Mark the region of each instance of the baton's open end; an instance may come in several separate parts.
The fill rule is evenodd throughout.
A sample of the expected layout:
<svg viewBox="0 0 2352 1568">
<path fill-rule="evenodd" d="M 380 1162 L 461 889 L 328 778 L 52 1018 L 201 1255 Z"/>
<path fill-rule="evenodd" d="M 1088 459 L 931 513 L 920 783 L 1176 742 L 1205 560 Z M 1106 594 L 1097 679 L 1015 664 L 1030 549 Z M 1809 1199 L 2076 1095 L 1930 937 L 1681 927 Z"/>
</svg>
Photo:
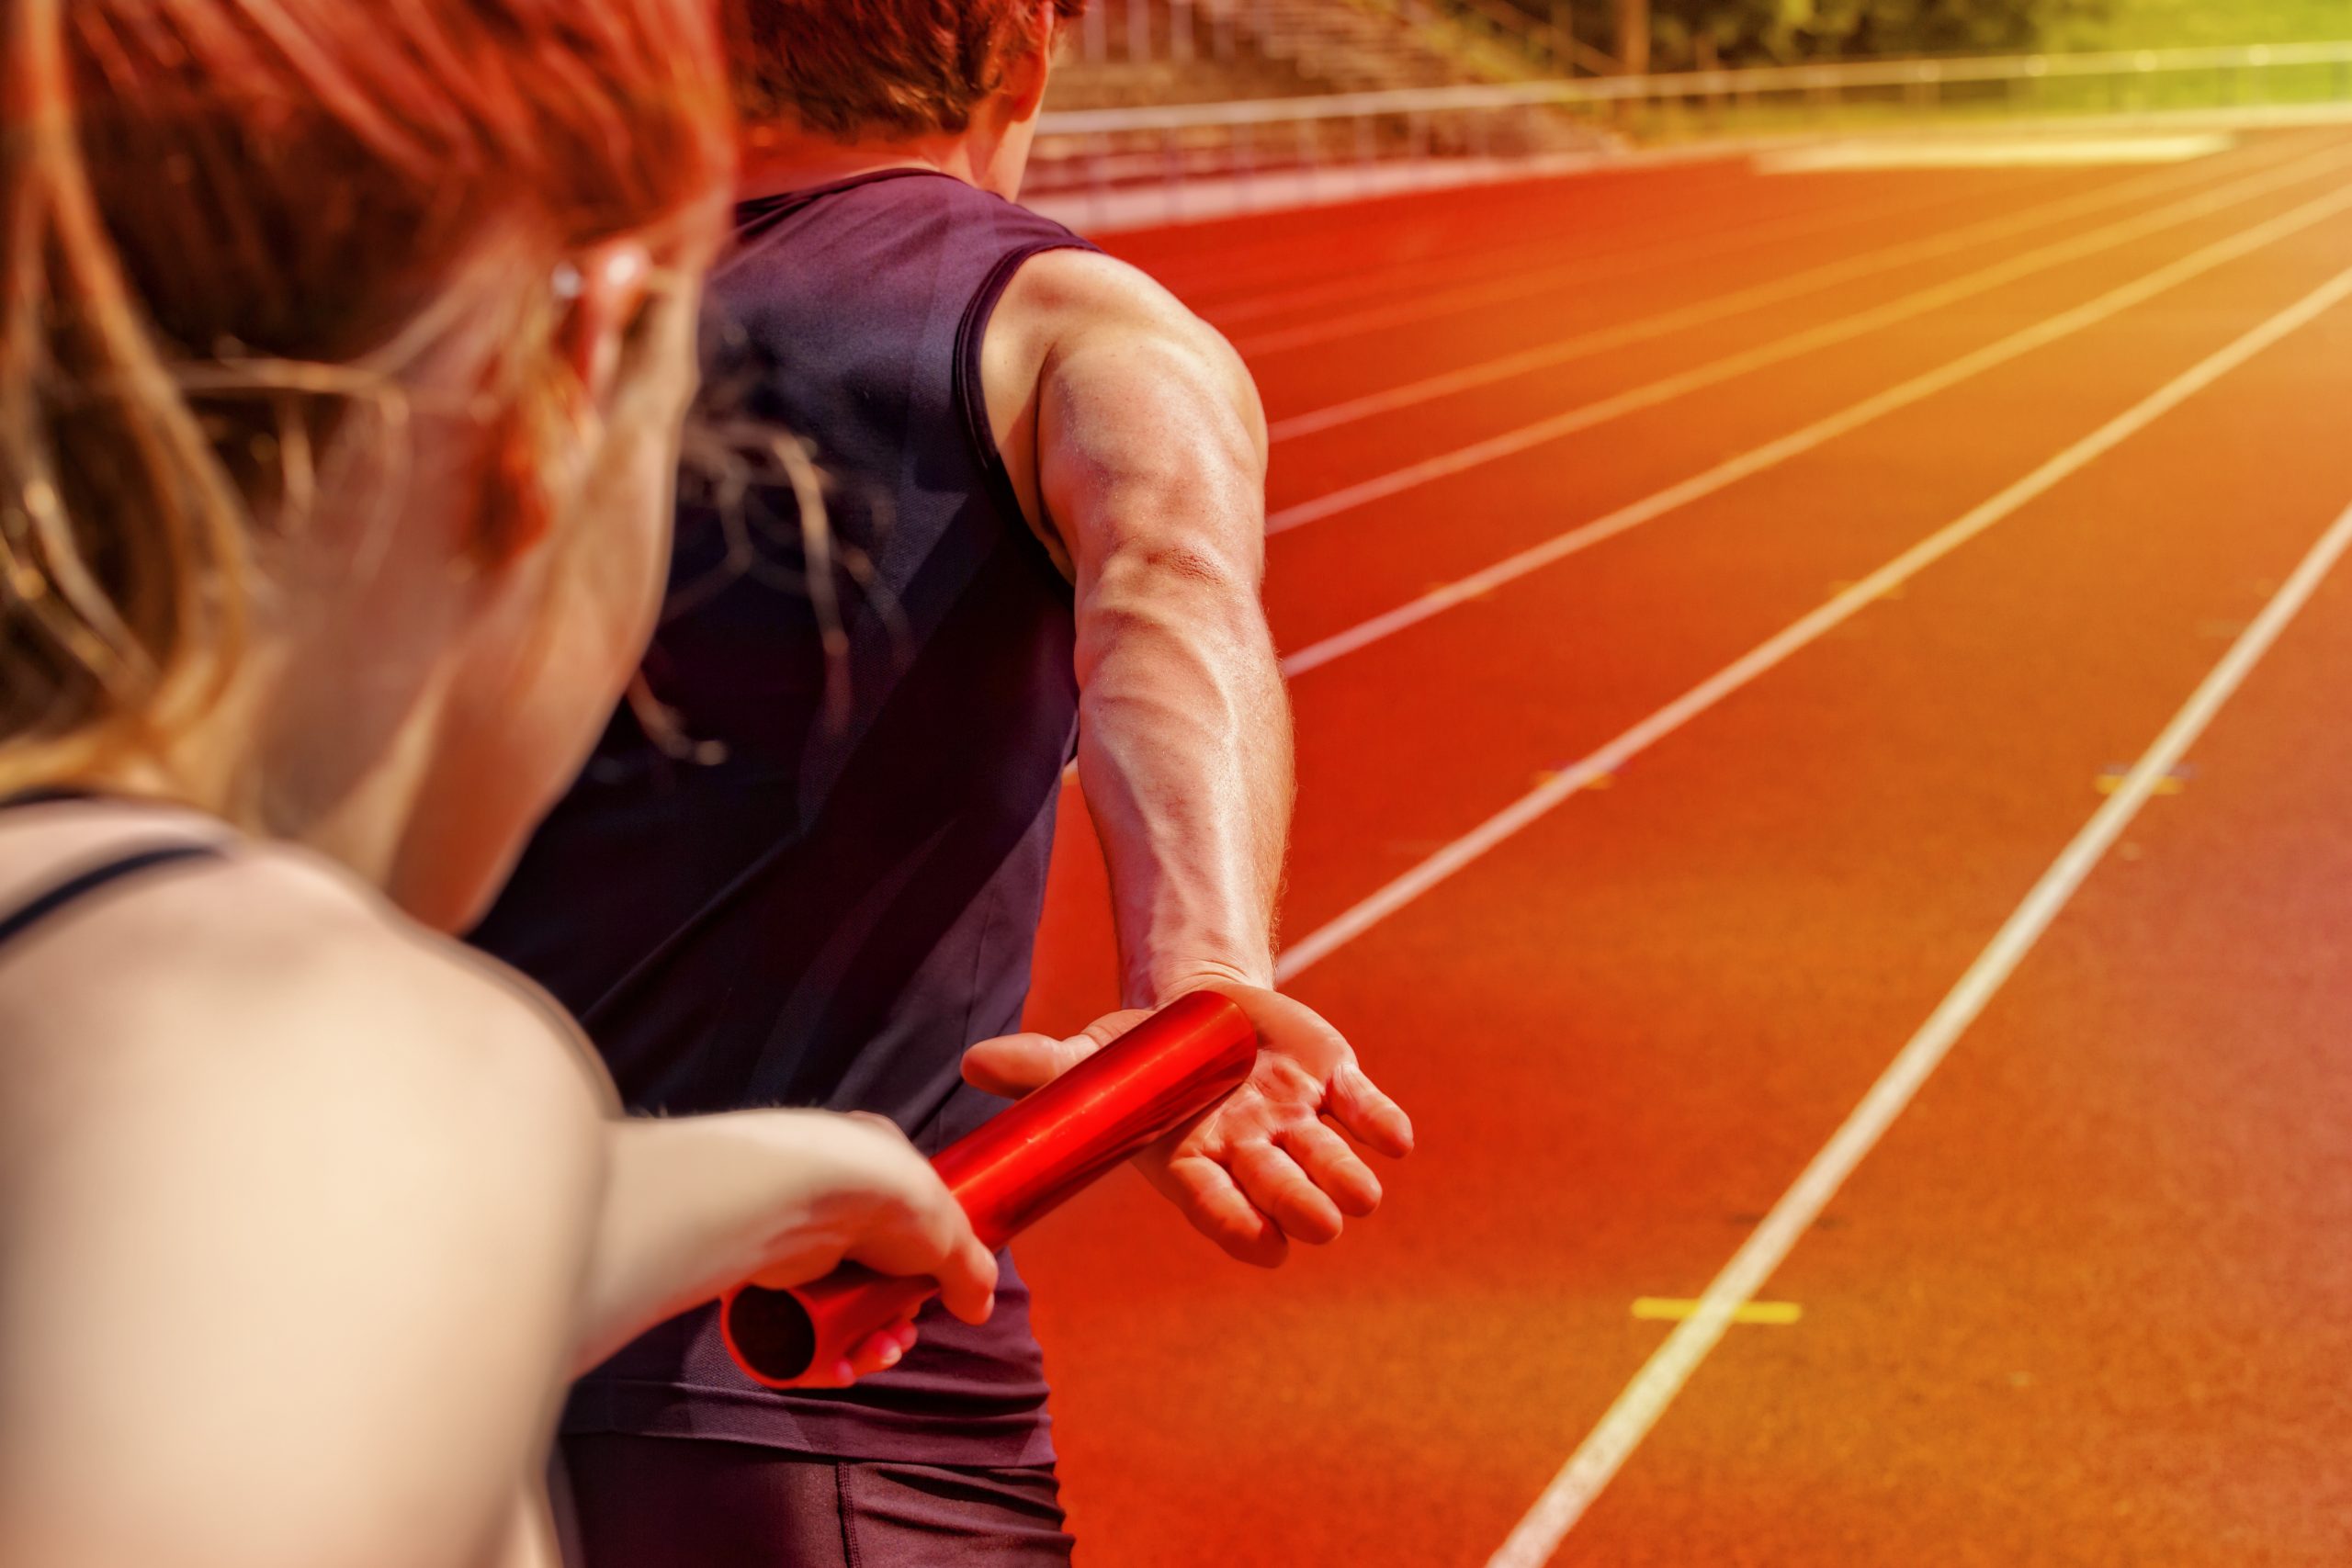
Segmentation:
<svg viewBox="0 0 2352 1568">
<path fill-rule="evenodd" d="M 819 1337 L 815 1323 L 804 1303 L 793 1292 L 748 1285 L 728 1295 L 721 1306 L 721 1328 L 726 1346 L 738 1366 L 757 1382 L 771 1388 L 789 1388 L 811 1372 L 816 1358 Z"/>
</svg>

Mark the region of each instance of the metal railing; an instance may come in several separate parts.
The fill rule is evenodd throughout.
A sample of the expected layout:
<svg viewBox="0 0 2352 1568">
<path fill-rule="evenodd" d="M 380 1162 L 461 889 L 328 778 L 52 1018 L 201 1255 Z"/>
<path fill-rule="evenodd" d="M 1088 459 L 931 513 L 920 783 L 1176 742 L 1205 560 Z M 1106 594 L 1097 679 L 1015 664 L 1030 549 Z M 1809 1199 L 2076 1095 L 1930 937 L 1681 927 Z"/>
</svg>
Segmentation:
<svg viewBox="0 0 2352 1568">
<path fill-rule="evenodd" d="M 2352 102 L 2352 41 L 2305 44 L 1934 59 L 1882 60 L 1629 76 L 1563 77 L 1513 84 L 1442 86 L 1205 104 L 1046 113 L 1039 124 L 1036 188 L 1048 193 L 1108 192 L 1150 183 L 1167 188 L 1172 207 L 1189 181 L 1339 180 L 1369 190 L 1380 164 L 1499 160 L 1698 136 L 1804 134 L 1975 115 L 2153 114 L 2269 105 Z"/>
</svg>

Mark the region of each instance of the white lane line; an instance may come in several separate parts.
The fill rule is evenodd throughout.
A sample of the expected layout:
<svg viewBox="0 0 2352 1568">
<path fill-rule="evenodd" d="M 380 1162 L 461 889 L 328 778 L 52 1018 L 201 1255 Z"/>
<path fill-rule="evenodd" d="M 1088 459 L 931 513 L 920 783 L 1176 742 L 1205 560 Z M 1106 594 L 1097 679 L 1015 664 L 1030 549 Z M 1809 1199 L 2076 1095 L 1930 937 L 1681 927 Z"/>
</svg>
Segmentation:
<svg viewBox="0 0 2352 1568">
<path fill-rule="evenodd" d="M 1776 365 L 1869 335 L 2032 276 L 2222 210 L 2344 165 L 2342 154 L 2329 152 L 2027 252 L 1873 308 L 1804 330 L 1555 414 L 1275 511 L 1267 518 L 1266 534 L 1277 535 L 1526 451 Z"/>
<path fill-rule="evenodd" d="M 2212 170 L 2198 169 L 2122 181 L 1922 238 L 1850 255 L 1662 313 L 1583 333 L 1275 421 L 1269 436 L 1277 443 L 1673 333 L 1871 276 L 2210 179 Z"/>
<path fill-rule="evenodd" d="M 2173 164 L 2211 156 L 2232 147 L 2234 140 L 2224 132 L 2169 135 L 2131 134 L 2103 137 L 2013 136 L 1970 140 L 1927 137 L 1831 142 L 1764 154 L 1756 161 L 1758 171 L 1770 175 L 1833 171 L 2102 166 L 2138 164 Z"/>
<path fill-rule="evenodd" d="M 2187 400 L 2352 295 L 2352 268 L 2199 363 L 1994 496 L 1798 620 L 1288 948 L 1277 964 L 1278 978 L 1286 983 L 1414 901 L 1545 815 L 1595 780 L 1621 770 L 1628 761 L 1761 677 L 1876 601 L 2138 434 Z"/>
<path fill-rule="evenodd" d="M 1710 1285 L 1696 1314 L 1678 1325 L 1642 1369 L 1491 1560 L 1487 1568 L 1542 1568 L 1722 1337 L 1734 1316 L 1781 1265 L 1793 1247 L 2016 969 L 2145 805 L 2352 545 L 2352 511 L 2346 511 L 2330 528 L 2133 768 L 2123 786 L 2087 822 L 1852 1112 Z"/>
<path fill-rule="evenodd" d="M 2206 158 L 2228 150 L 2235 141 L 2227 132 L 2197 132 L 2168 135 L 2132 133 L 2107 136 L 2010 135 L 1968 140 L 1927 136 L 1827 142 L 1763 153 L 1755 162 L 1759 173 L 1771 175 L 1837 171 L 1866 171 L 2078 167 L 2178 163 Z"/>
<path fill-rule="evenodd" d="M 1388 288 L 1406 298 L 1250 336 L 1238 331 L 1231 333 L 1244 355 L 1266 355 L 1497 303 L 1507 303 L 1580 283 L 1597 282 L 1733 253 L 1765 243 L 1932 212 L 1953 202 L 1950 193 L 1937 193 L 1860 209 L 1838 199 L 1796 213 L 1763 214 L 1743 224 L 1645 237 L 1637 244 L 1532 266 L 1511 265 L 1481 279 L 1412 292 L 1410 280 L 1397 280 L 1392 268 L 1272 298 L 1267 308 L 1236 311 L 1219 306 L 1202 309 L 1201 313 L 1222 331 L 1283 310 L 1343 303 Z M 1508 247 L 1543 259 L 1557 257 L 1564 234 L 1554 233 Z M 1424 263 L 1420 270 L 1440 282 L 1459 275 L 1460 254 Z M 1496 257 L 1490 252 L 1477 258 L 1491 265 Z"/>
<path fill-rule="evenodd" d="M 1283 672 L 1293 678 L 1334 661 L 1505 585 L 1829 444 L 1862 427 L 2111 318 L 2208 272 L 2352 209 L 2352 187 L 2347 187 L 2198 250 L 2120 288 L 1969 354 L 1585 525 L 1575 527 L 1298 650 L 1283 659 Z"/>
<path fill-rule="evenodd" d="M 1257 357 L 1329 342 L 1553 292 L 1577 283 L 1603 281 L 1643 269 L 1620 264 L 1600 268 L 1583 261 L 1532 271 L 1511 271 L 1487 282 L 1432 290 L 1351 313 L 1320 319 L 1255 335 L 1237 335 L 1236 345 L 1246 357 Z M 1926 214 L 1948 203 L 1942 197 L 1887 204 L 1826 222 L 1787 222 L 1781 225 L 1690 237 L 1674 252 L 1673 264 L 1708 258 L 1747 248 L 1761 241 L 1797 237 L 1864 222 L 1880 222 L 1913 212 Z"/>
</svg>

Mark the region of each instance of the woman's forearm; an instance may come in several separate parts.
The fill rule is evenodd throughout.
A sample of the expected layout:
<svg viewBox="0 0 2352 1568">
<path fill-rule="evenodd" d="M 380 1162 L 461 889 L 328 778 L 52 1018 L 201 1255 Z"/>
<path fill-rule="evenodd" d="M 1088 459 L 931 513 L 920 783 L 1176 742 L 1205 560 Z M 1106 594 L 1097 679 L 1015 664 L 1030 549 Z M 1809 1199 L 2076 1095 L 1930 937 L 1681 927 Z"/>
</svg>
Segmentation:
<svg viewBox="0 0 2352 1568">
<path fill-rule="evenodd" d="M 815 1145 L 824 1136 L 820 1113 L 763 1111 L 675 1120 L 633 1119 L 613 1122 L 608 1134 L 607 1182 L 597 1240 L 582 1300 L 575 1361 L 578 1371 L 596 1365 L 648 1328 L 706 1302 L 772 1264 L 781 1250 L 837 1258 L 853 1233 L 858 1203 L 854 1196 L 823 1192 Z"/>
<path fill-rule="evenodd" d="M 934 1279 L 948 1309 L 970 1322 L 985 1321 L 991 1304 L 997 1266 L 944 1183 L 898 1128 L 879 1117 L 808 1111 L 759 1111 L 674 1120 L 630 1120 L 607 1124 L 606 1175 L 595 1243 L 575 1328 L 575 1372 L 597 1364 L 645 1330 L 747 1280 L 788 1287 L 817 1279 L 849 1258 L 888 1274 Z M 879 1335 L 841 1369 L 825 1369 L 843 1382 L 896 1357 L 876 1359 Z"/>
</svg>

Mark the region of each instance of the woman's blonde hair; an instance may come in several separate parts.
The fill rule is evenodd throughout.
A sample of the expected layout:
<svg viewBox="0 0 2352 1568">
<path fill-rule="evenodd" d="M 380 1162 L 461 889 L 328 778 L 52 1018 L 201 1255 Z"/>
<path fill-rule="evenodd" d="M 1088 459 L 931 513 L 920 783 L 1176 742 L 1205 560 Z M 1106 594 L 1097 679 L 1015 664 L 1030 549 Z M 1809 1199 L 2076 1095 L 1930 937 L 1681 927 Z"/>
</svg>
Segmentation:
<svg viewBox="0 0 2352 1568">
<path fill-rule="evenodd" d="M 729 175 L 732 139 L 725 80 L 704 0 L 0 0 L 0 791 L 150 753 L 216 695 L 242 649 L 270 529 L 288 525 L 332 446 L 390 433 L 391 421 L 363 417 L 375 363 L 444 302 L 491 236 L 503 240 L 498 287 L 544 307 L 517 310 L 510 361 L 550 366 L 562 261 L 600 241 L 646 231 L 705 208 Z M 492 478 L 510 492 L 530 483 L 529 449 Z M 499 416 L 543 427 L 519 382 Z"/>
</svg>

